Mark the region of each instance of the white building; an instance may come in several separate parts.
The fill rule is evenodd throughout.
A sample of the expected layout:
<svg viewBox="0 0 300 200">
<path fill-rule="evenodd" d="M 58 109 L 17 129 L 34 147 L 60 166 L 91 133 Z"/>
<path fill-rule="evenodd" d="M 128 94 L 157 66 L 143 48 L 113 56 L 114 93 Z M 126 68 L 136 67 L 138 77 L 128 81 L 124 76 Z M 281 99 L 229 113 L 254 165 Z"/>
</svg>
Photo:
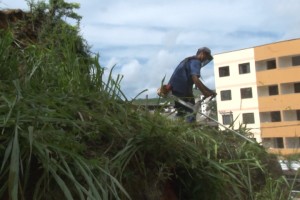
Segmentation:
<svg viewBox="0 0 300 200">
<path fill-rule="evenodd" d="M 240 50 L 222 53 L 214 55 L 214 62 L 215 82 L 217 97 L 218 118 L 219 122 L 225 125 L 234 124 L 234 128 L 238 129 L 240 125 L 244 125 L 251 130 L 257 142 L 262 142 L 264 146 L 270 147 L 271 151 L 285 154 L 296 153 L 300 148 L 300 39 L 295 39 Z"/>
</svg>

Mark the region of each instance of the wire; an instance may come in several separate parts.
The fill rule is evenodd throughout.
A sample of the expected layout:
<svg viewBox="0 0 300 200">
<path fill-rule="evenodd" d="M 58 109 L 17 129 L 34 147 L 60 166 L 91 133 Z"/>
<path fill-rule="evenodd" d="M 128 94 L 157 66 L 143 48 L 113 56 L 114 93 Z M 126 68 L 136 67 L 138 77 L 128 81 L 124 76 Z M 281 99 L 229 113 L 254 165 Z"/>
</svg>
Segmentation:
<svg viewBox="0 0 300 200">
<path fill-rule="evenodd" d="M 300 126 L 300 124 L 294 124 L 290 125 L 285 125 L 279 126 L 265 127 L 259 127 L 261 128 L 255 127 L 248 127 L 246 128 L 253 129 L 267 129 L 278 128 L 287 127 L 296 126 Z"/>
</svg>

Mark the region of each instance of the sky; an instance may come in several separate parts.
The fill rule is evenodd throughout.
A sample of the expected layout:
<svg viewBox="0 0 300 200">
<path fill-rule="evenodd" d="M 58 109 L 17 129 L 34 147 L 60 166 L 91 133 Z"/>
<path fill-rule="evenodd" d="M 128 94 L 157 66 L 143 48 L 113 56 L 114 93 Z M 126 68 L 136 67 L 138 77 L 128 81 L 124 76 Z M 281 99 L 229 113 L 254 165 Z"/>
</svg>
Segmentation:
<svg viewBox="0 0 300 200">
<path fill-rule="evenodd" d="M 110 69 L 114 66 L 113 76 L 122 75 L 121 89 L 129 100 L 146 89 L 138 98 L 145 98 L 147 94 L 150 98 L 157 97 L 156 91 L 163 79 L 167 82 L 180 61 L 189 56 L 195 55 L 197 49 L 205 46 L 210 48 L 213 55 L 224 52 L 237 50 L 300 37 L 300 18 L 299 14 L 300 6 L 299 0 L 66 0 L 66 2 L 75 2 L 80 4 L 80 8 L 75 12 L 83 17 L 80 24 L 81 33 L 91 47 L 91 51 L 100 55 L 99 64 L 105 68 L 105 77 L 109 74 Z M 213 61 L 201 69 L 201 80 L 211 89 L 215 88 Z M 28 10 L 26 0 L 0 0 L 0 9 L 17 8 Z"/>
</svg>

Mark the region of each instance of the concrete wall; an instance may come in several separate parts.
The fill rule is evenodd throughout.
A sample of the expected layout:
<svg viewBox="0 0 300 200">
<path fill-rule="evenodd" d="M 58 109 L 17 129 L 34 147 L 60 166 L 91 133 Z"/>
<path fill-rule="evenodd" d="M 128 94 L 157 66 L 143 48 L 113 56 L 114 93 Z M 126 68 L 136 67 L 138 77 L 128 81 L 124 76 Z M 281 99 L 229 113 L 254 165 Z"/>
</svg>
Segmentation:
<svg viewBox="0 0 300 200">
<path fill-rule="evenodd" d="M 243 113 L 254 113 L 255 124 L 247 124 L 246 127 L 252 129 L 251 132 L 253 132 L 258 142 L 261 142 L 260 135 L 260 122 L 258 108 L 257 94 L 256 73 L 254 55 L 254 49 L 252 48 L 237 51 L 214 55 L 214 65 L 215 81 L 217 96 L 218 118 L 220 123 L 222 123 L 222 113 L 232 112 L 234 121 L 235 119 L 235 126 L 236 130 L 243 122 L 242 117 Z M 248 88 L 252 88 L 252 98 L 242 99 L 240 89 L 243 88 Z M 239 73 L 239 64 L 243 63 L 250 63 L 250 73 L 242 74 Z M 221 101 L 221 90 L 231 90 L 232 100 Z M 229 66 L 230 76 L 222 77 L 219 76 L 219 67 Z"/>
</svg>

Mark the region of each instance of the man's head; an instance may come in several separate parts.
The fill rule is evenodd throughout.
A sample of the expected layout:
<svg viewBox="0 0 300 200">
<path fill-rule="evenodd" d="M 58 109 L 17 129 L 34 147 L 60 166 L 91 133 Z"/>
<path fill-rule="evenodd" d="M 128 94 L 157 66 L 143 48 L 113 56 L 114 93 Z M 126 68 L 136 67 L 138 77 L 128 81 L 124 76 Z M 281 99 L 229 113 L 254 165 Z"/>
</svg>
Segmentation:
<svg viewBox="0 0 300 200">
<path fill-rule="evenodd" d="M 206 47 L 201 47 L 203 48 L 199 48 L 196 54 L 196 56 L 201 62 L 202 60 L 202 62 L 207 60 L 208 61 L 207 63 L 211 61 L 212 59 L 213 61 L 213 56 L 211 55 L 211 51 L 210 49 Z"/>
</svg>

